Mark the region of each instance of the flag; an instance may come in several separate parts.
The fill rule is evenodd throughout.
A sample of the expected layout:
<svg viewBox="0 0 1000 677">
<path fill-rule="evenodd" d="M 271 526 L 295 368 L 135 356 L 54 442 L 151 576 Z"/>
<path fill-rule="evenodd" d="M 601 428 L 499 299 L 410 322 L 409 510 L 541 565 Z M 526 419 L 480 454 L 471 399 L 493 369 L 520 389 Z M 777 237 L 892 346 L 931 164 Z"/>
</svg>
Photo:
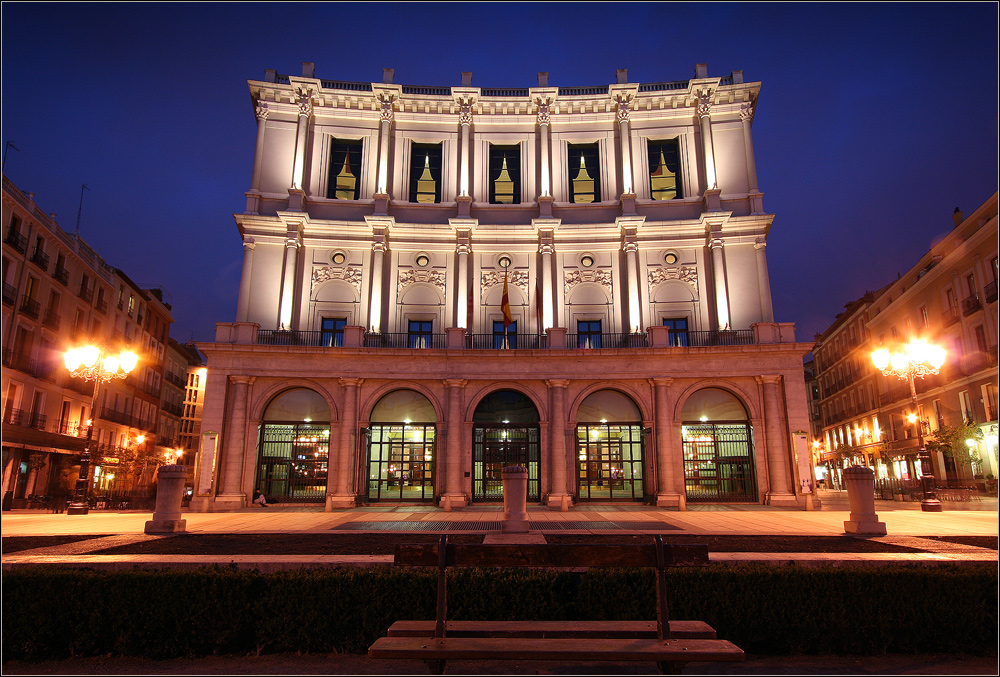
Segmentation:
<svg viewBox="0 0 1000 677">
<path fill-rule="evenodd" d="M 501 308 L 503 315 L 503 320 L 505 331 L 513 322 L 510 308 L 508 290 L 508 285 L 507 272 L 505 269 L 505 276 L 502 297 Z"/>
</svg>

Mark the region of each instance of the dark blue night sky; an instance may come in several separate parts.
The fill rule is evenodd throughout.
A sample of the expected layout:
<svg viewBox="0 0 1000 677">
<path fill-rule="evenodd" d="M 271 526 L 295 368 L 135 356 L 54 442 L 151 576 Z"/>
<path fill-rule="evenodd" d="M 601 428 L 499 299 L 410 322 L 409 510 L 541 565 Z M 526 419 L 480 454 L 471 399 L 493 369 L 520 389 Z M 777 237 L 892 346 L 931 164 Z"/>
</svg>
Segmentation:
<svg viewBox="0 0 1000 677">
<path fill-rule="evenodd" d="M 471 71 L 476 87 L 535 87 L 537 71 L 548 71 L 553 87 L 611 84 L 617 68 L 628 68 L 632 83 L 693 78 L 695 63 L 708 63 L 711 77 L 739 70 L 762 86 L 753 132 L 759 182 L 766 210 L 776 215 L 767 250 L 776 320 L 795 322 L 803 342 L 827 327 L 846 303 L 907 271 L 938 237 L 951 229 L 955 206 L 969 214 L 997 190 L 998 5 L 994 3 L 781 4 L 561 3 L 70 4 L 5 2 L 2 6 L 2 142 L 17 146 L 6 155 L 5 175 L 73 232 L 83 183 L 91 189 L 84 195 L 80 234 L 108 261 L 143 286 L 163 286 L 173 307 L 175 339 L 212 340 L 215 322 L 234 320 L 242 250 L 232 213 L 244 210 L 256 129 L 246 80 L 263 79 L 265 68 L 300 75 L 302 61 L 315 61 L 317 78 L 381 82 L 383 66 L 395 68 L 395 83 L 458 86 L 461 71 Z"/>
</svg>

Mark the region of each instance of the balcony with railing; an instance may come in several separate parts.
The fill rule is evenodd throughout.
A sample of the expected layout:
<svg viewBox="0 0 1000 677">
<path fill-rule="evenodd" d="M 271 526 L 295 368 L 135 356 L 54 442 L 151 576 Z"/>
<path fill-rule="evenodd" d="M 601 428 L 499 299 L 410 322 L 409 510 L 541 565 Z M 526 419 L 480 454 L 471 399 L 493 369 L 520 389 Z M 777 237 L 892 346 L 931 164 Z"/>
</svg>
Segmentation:
<svg viewBox="0 0 1000 677">
<path fill-rule="evenodd" d="M 50 258 L 48 254 L 41 250 L 36 248 L 31 256 L 30 260 L 45 272 L 47 272 Z"/>
<path fill-rule="evenodd" d="M 38 319 L 40 312 L 40 303 L 36 300 L 26 295 L 22 299 L 20 307 L 20 312 L 33 318 Z"/>
<path fill-rule="evenodd" d="M 997 285 L 996 280 L 987 284 L 984 290 L 987 303 L 992 303 L 996 301 L 998 297 L 997 292 Z"/>
<path fill-rule="evenodd" d="M 4 283 L 2 297 L 3 303 L 7 305 L 14 305 L 17 295 L 17 291 L 15 287 L 7 283 Z"/>
<path fill-rule="evenodd" d="M 178 417 L 183 417 L 183 405 L 169 402 L 163 402 L 161 405 L 161 410 Z"/>
<path fill-rule="evenodd" d="M 10 425 L 36 429 L 45 431 L 47 416 L 43 414 L 20 409 L 12 408 L 7 413 L 2 422 L 6 425 Z"/>
<path fill-rule="evenodd" d="M 967 316 L 981 309 L 982 307 L 978 294 L 973 294 L 963 300 L 962 305 L 964 315 Z"/>
<path fill-rule="evenodd" d="M 164 379 L 168 382 L 177 387 L 182 389 L 186 387 L 186 380 L 181 376 L 167 370 L 164 374 Z"/>
<path fill-rule="evenodd" d="M 61 316 L 52 308 L 46 310 L 43 320 L 44 325 L 49 328 L 56 331 L 59 329 L 61 322 Z"/>
<path fill-rule="evenodd" d="M 93 301 L 94 295 L 94 288 L 81 285 L 80 289 L 78 293 L 79 298 L 89 303 Z"/>
<path fill-rule="evenodd" d="M 960 320 L 959 309 L 955 306 L 948 308 L 942 313 L 942 324 L 946 327 L 956 323 Z"/>
<path fill-rule="evenodd" d="M 107 300 L 103 298 L 99 298 L 97 302 L 95 307 L 97 311 L 103 314 L 107 314 L 108 306 L 109 305 Z"/>
<path fill-rule="evenodd" d="M 11 228 L 7 231 L 4 242 L 22 254 L 26 253 L 28 245 L 28 239 L 18 231 Z"/>
<path fill-rule="evenodd" d="M 68 269 L 61 265 L 57 264 L 53 274 L 53 277 L 65 286 L 68 286 L 70 273 Z"/>
</svg>

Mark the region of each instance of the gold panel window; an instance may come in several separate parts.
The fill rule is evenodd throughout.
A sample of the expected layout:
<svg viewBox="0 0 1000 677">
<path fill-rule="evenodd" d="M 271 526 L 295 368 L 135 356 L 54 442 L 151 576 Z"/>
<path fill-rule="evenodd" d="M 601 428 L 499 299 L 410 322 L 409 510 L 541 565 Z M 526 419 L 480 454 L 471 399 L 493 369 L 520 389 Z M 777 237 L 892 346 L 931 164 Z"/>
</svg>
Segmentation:
<svg viewBox="0 0 1000 677">
<path fill-rule="evenodd" d="M 328 199 L 340 199 L 355 200 L 359 199 L 361 167 L 362 141 L 347 141 L 334 139 L 331 144 L 330 177 L 327 194 Z"/>
<path fill-rule="evenodd" d="M 568 145 L 568 167 L 570 179 L 570 203 L 591 203 L 600 201 L 600 169 L 598 144 Z"/>
<path fill-rule="evenodd" d="M 441 199 L 441 172 L 442 150 L 441 144 L 416 144 L 412 144 L 410 175 L 410 202 L 425 204 L 432 203 L 439 203 Z"/>
<path fill-rule="evenodd" d="M 670 200 L 683 197 L 681 186 L 679 145 L 677 139 L 661 141 L 648 141 L 648 148 L 651 197 L 656 200 Z"/>
<path fill-rule="evenodd" d="M 520 168 L 520 147 L 516 145 L 512 146 L 503 146 L 491 145 L 489 152 L 489 202 L 496 204 L 519 204 L 521 195 Z"/>
</svg>

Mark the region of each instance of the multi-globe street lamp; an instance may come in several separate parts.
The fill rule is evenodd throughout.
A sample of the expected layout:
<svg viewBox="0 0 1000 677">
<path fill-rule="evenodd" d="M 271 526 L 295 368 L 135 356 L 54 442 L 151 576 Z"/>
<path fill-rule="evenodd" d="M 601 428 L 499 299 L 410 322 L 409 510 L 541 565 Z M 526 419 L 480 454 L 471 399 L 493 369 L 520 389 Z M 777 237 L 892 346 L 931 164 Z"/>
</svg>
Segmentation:
<svg viewBox="0 0 1000 677">
<path fill-rule="evenodd" d="M 98 394 L 101 383 L 116 379 L 123 379 L 134 369 L 138 361 L 137 355 L 130 351 L 122 351 L 117 354 L 108 354 L 100 347 L 89 345 L 68 350 L 64 356 L 64 362 L 71 376 L 82 378 L 88 381 L 94 381 L 94 390 L 91 399 L 91 417 L 88 421 L 85 447 L 80 459 L 80 470 L 75 489 L 73 501 L 67 508 L 66 515 L 89 514 L 89 505 L 87 500 L 89 467 L 91 458 L 91 450 L 95 412 L 94 407 L 98 400 Z"/>
<path fill-rule="evenodd" d="M 937 374 L 944 363 L 946 354 L 944 349 L 923 340 L 913 340 L 896 353 L 882 347 L 872 353 L 871 358 L 876 368 L 886 376 L 892 375 L 909 382 L 912 407 L 911 422 L 915 423 L 918 439 L 918 456 L 921 467 L 921 478 L 923 493 L 921 509 L 928 512 L 940 512 L 942 507 L 934 492 L 934 477 L 930 458 L 925 445 L 922 427 L 922 422 L 918 420 L 918 404 L 914 379 Z"/>
</svg>

